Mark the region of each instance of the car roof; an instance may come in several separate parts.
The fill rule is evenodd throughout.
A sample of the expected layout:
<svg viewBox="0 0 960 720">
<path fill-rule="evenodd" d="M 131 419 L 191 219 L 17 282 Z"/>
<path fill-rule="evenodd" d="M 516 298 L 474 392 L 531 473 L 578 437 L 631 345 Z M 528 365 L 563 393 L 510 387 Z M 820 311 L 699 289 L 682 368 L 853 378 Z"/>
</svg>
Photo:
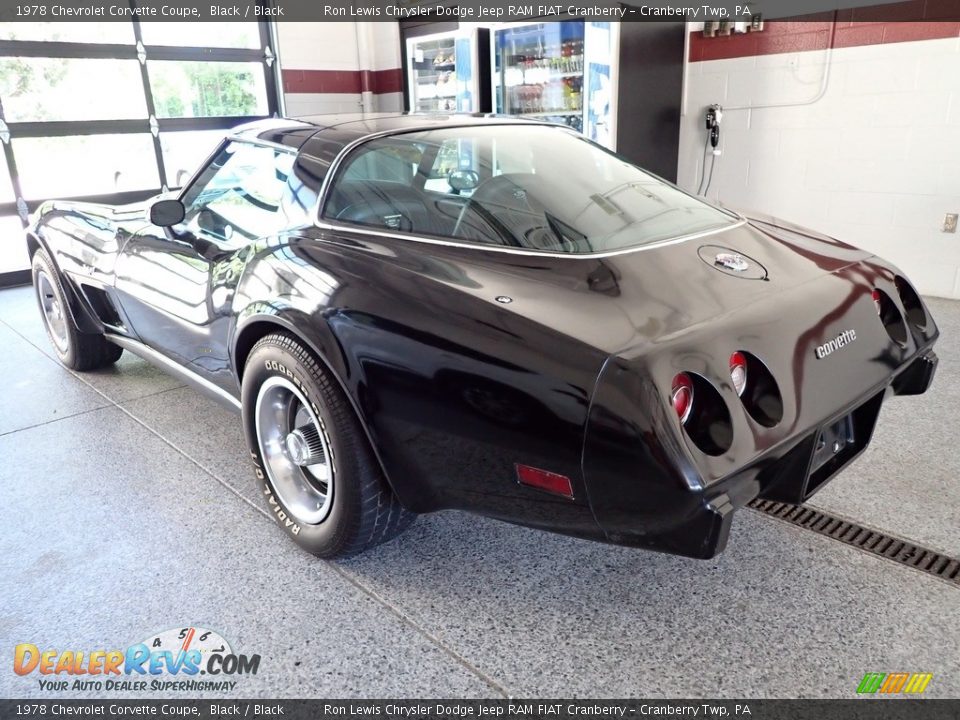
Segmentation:
<svg viewBox="0 0 960 720">
<path fill-rule="evenodd" d="M 361 139 L 367 136 L 451 127 L 478 125 L 530 123 L 535 124 L 550 124 L 508 116 L 480 113 L 428 114 L 395 112 L 391 113 L 353 113 L 312 115 L 293 118 L 274 118 L 252 122 L 237 127 L 231 132 L 232 136 L 281 145 L 299 150 L 312 136 L 323 136 L 328 130 L 343 143 Z"/>
</svg>

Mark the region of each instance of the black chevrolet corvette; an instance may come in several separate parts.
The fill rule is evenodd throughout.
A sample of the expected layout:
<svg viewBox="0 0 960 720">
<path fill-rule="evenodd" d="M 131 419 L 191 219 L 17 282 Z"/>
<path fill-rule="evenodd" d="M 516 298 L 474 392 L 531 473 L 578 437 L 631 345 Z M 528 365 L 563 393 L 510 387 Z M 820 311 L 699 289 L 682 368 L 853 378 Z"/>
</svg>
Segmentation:
<svg viewBox="0 0 960 720">
<path fill-rule="evenodd" d="M 301 547 L 324 558 L 356 553 L 397 535 L 417 514 L 451 507 L 565 534 L 702 558 L 723 550 L 735 510 L 757 497 L 801 504 L 866 448 L 886 397 L 924 393 L 934 376 L 937 329 L 922 300 L 897 267 L 845 243 L 768 217 L 747 217 L 707 204 L 562 127 L 503 118 L 377 115 L 265 121 L 239 128 L 221 143 L 180 194 L 122 208 L 63 201 L 44 204 L 28 231 L 34 282 L 48 333 L 61 362 L 76 371 L 105 367 L 129 350 L 198 386 L 240 413 L 262 498 L 280 527 Z"/>
</svg>

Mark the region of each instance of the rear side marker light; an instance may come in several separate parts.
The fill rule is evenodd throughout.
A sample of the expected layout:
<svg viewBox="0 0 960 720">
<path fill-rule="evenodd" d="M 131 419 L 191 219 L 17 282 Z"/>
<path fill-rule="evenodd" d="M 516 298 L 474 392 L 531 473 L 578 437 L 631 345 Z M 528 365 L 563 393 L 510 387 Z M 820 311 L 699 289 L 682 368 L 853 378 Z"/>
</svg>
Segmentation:
<svg viewBox="0 0 960 720">
<path fill-rule="evenodd" d="M 747 386 L 747 363 L 746 358 L 742 352 L 737 351 L 731 354 L 729 361 L 729 368 L 732 382 L 738 396 L 742 396 Z"/>
<path fill-rule="evenodd" d="M 678 373 L 673 380 L 671 394 L 671 401 L 681 423 L 686 423 L 691 413 L 693 405 L 693 396 L 694 388 L 692 380 L 687 373 Z"/>
<path fill-rule="evenodd" d="M 574 498 L 571 480 L 565 476 L 523 464 L 515 464 L 519 484 L 535 488 L 570 499 Z"/>
<path fill-rule="evenodd" d="M 875 289 L 872 293 L 872 297 L 878 316 L 882 315 L 883 308 L 882 303 L 882 297 L 879 291 Z"/>
</svg>

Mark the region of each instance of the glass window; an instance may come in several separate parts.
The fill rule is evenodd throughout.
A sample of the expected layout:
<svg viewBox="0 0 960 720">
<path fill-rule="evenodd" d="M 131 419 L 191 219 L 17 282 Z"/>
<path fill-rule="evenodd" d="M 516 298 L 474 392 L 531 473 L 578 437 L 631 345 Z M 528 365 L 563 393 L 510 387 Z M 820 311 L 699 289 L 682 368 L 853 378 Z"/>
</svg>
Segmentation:
<svg viewBox="0 0 960 720">
<path fill-rule="evenodd" d="M 127 191 L 159 189 L 160 184 L 152 138 L 149 134 L 114 134 L 100 135 L 13 139 L 12 143 L 22 189 L 27 199 L 39 199 L 104 194 Z"/>
<path fill-rule="evenodd" d="M 423 155 L 423 146 L 410 142 L 403 143 L 379 144 L 356 158 L 344 172 L 342 178 L 344 182 L 371 180 L 409 184 L 413 179 Z"/>
<path fill-rule="evenodd" d="M 148 61 L 147 65 L 157 116 L 161 118 L 190 117 L 268 115 L 268 108 L 263 67 L 262 63 L 181 61 Z"/>
<path fill-rule="evenodd" d="M 450 182 L 451 173 L 458 171 L 468 171 L 477 172 L 476 157 L 476 148 L 470 140 L 448 139 L 443 141 L 435 159 L 425 184 L 425 190 L 443 193 L 452 193 L 464 196 L 470 196 L 474 188 L 460 188 L 454 189 Z"/>
<path fill-rule="evenodd" d="M 0 27 L 0 39 L 7 40 L 80 42 L 81 43 L 100 43 L 133 44 L 135 40 L 131 22 L 1 22 Z"/>
<path fill-rule="evenodd" d="M 293 153 L 273 148 L 246 143 L 233 142 L 223 148 L 182 197 L 186 210 L 185 218 L 181 227 L 187 232 L 211 236 L 219 240 L 240 245 L 255 239 L 273 234 L 292 224 L 285 211 L 284 197 L 295 158 Z"/>
<path fill-rule="evenodd" d="M 147 118 L 147 110 L 139 64 L 136 60 L 0 57 L 0 93 L 7 122 L 124 119 Z M 110 88 L 110 92 L 99 92 L 102 87 Z"/>
<path fill-rule="evenodd" d="M 150 21 L 141 23 L 141 34 L 144 45 L 201 47 L 240 48 L 256 49 L 260 47 L 260 31 L 258 22 L 221 22 L 217 23 L 161 22 Z"/>
<path fill-rule="evenodd" d="M 0 202 L 8 202 L 16 200 L 7 166 L 2 156 L 0 156 Z"/>
<path fill-rule="evenodd" d="M 222 140 L 225 133 L 221 130 L 208 130 L 206 131 L 180 131 L 159 133 L 164 162 L 167 186 L 172 188 L 184 186 Z"/>
<path fill-rule="evenodd" d="M 355 224 L 531 250 L 570 253 L 605 252 L 648 244 L 734 224 L 737 218 L 694 197 L 567 130 L 541 126 L 500 125 L 451 128 L 404 134 L 369 141 L 354 151 L 333 185 L 323 215 Z M 418 169 L 399 180 L 386 181 L 381 170 L 383 157 L 403 157 L 418 163 Z"/>
<path fill-rule="evenodd" d="M 27 269 L 29 268 L 29 260 L 26 245 L 25 232 L 19 217 L 15 216 L 0 216 L 0 274 Z"/>
</svg>

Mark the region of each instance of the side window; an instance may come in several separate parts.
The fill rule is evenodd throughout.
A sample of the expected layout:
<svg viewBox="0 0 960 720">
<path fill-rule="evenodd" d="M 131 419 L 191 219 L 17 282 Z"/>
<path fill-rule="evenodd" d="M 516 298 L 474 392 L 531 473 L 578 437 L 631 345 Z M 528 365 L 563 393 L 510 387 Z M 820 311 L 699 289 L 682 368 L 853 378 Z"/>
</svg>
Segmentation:
<svg viewBox="0 0 960 720">
<path fill-rule="evenodd" d="M 324 216 L 331 219 L 391 230 L 422 233 L 436 232 L 433 215 L 426 206 L 422 192 L 416 186 L 417 176 L 427 148 L 423 143 L 387 138 L 368 142 L 354 152 L 334 182 L 324 209 Z"/>
<path fill-rule="evenodd" d="M 186 210 L 184 221 L 179 227 L 190 233 L 212 237 L 227 244 L 240 246 L 258 238 L 273 234 L 290 224 L 290 220 L 282 208 L 295 157 L 292 153 L 280 149 L 241 142 L 231 142 L 222 149 L 182 197 Z"/>
<path fill-rule="evenodd" d="M 423 148 L 413 143 L 405 143 L 398 145 L 374 147 L 362 153 L 351 162 L 341 177 L 341 182 L 364 181 L 378 181 L 411 184 L 423 154 Z"/>
<path fill-rule="evenodd" d="M 396 136 L 372 140 L 362 145 L 349 156 L 331 186 L 323 211 L 323 218 L 387 231 L 453 238 L 495 244 L 515 243 L 509 231 L 497 225 L 483 209 L 472 201 L 484 177 L 490 178 L 489 160 L 485 169 L 482 157 L 489 157 L 489 149 L 475 136 L 458 134 L 454 137 L 439 137 L 435 139 L 418 139 Z"/>
</svg>

